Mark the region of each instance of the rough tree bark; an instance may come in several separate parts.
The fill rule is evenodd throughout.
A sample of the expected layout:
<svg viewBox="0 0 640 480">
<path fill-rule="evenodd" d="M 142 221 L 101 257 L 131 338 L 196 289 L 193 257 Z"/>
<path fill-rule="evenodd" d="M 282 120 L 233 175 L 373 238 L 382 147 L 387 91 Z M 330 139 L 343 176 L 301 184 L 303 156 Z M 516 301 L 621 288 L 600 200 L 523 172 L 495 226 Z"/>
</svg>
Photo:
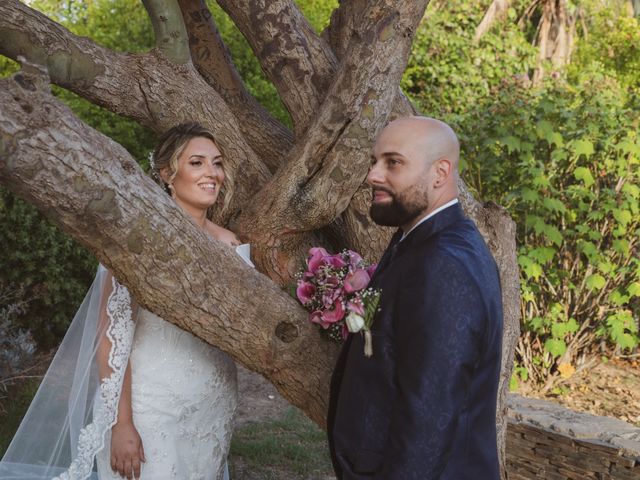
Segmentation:
<svg viewBox="0 0 640 480">
<path fill-rule="evenodd" d="M 495 22 L 501 20 L 506 14 L 511 3 L 511 0 L 493 0 L 491 4 L 485 13 L 481 22 L 476 29 L 474 36 L 474 41 L 478 42 L 482 37 L 486 33 L 490 30 Z"/>
<path fill-rule="evenodd" d="M 413 108 L 397 88 L 410 51 L 412 39 L 429 0 L 406 2 L 386 0 L 342 0 L 323 36 L 315 35 L 293 0 L 219 2 L 243 32 L 291 114 L 294 125 L 293 133 L 275 120 L 248 94 L 202 0 L 144 0 L 156 34 L 156 47 L 146 54 L 118 54 L 77 36 L 17 0 L 0 2 L 0 53 L 14 59 L 24 58 L 22 72 L 0 82 L 0 182 L 38 207 L 59 226 L 90 249 L 129 288 L 142 305 L 230 354 L 234 359 L 271 380 L 284 396 L 319 424 L 324 425 L 329 378 L 338 348 L 321 340 L 317 331 L 307 322 L 305 312 L 280 289 L 301 266 L 307 246 L 327 241 L 333 249 L 351 247 L 376 261 L 391 234 L 368 220 L 369 191 L 363 187 L 371 143 L 390 118 L 413 113 Z M 218 212 L 215 219 L 230 226 L 251 242 L 259 272 L 249 269 L 224 246 L 206 237 L 139 168 L 123 148 L 85 125 L 49 93 L 48 82 L 58 84 L 102 106 L 159 131 L 191 118 L 214 130 L 233 179 L 231 204 L 225 212 Z M 504 448 L 505 419 L 503 410 L 519 323 L 519 299 L 514 224 L 500 206 L 478 204 L 461 183 L 463 207 L 478 224 L 499 264 L 504 292 L 505 335 L 499 416 L 500 446 Z"/>
<path fill-rule="evenodd" d="M 539 48 L 539 54 L 537 66 L 534 72 L 533 79 L 534 84 L 539 82 L 547 75 L 545 64 L 550 61 L 554 70 L 561 68 L 569 63 L 573 49 L 575 31 L 576 13 L 570 13 L 567 0 L 542 0 L 542 15 L 538 27 L 538 33 L 536 41 Z"/>
</svg>

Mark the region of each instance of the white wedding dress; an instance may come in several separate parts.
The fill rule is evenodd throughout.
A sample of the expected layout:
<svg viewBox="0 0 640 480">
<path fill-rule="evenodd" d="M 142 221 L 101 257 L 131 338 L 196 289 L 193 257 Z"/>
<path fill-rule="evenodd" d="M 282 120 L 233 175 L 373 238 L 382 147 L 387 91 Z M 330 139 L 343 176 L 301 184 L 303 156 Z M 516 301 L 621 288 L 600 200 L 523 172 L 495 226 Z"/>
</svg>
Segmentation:
<svg viewBox="0 0 640 480">
<path fill-rule="evenodd" d="M 101 266 L 95 281 L 77 315 L 81 321 L 74 320 L 29 410 L 0 465 L 0 479 L 26 480 L 58 478 L 62 480 L 95 479 L 94 454 L 98 480 L 113 480 L 122 478 L 110 469 L 111 427 L 115 421 L 122 383 L 127 362 L 131 364 L 131 394 L 133 422 L 141 437 L 146 459 L 141 468 L 141 480 L 186 479 L 218 480 L 229 479 L 226 464 L 237 401 L 236 365 L 226 354 L 147 310 L 139 308 L 134 316 L 128 290 L 112 279 L 114 287 L 107 303 L 109 322 L 106 333 L 112 344 L 109 354 L 109 364 L 114 373 L 95 390 L 93 378 L 97 375 L 95 339 L 101 302 L 100 285 L 107 271 Z M 250 266 L 249 244 L 236 247 L 236 251 Z M 78 345 L 88 344 L 77 354 Z"/>
<path fill-rule="evenodd" d="M 132 351 L 129 359 L 132 373 L 132 408 L 134 424 L 141 437 L 146 459 L 141 468 L 141 479 L 221 479 L 229 446 L 237 400 L 236 368 L 232 360 L 225 354 L 192 335 L 146 310 L 142 310 L 137 318 Z M 122 478 L 110 469 L 110 433 L 104 447 L 97 457 L 99 480 Z"/>
</svg>

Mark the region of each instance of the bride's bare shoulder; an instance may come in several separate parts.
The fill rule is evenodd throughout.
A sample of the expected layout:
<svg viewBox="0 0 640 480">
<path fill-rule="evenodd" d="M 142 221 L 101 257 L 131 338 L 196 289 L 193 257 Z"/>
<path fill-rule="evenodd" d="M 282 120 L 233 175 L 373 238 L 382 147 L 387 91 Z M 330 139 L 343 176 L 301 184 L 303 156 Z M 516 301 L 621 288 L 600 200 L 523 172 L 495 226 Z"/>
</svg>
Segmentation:
<svg viewBox="0 0 640 480">
<path fill-rule="evenodd" d="M 233 246 L 237 246 L 241 244 L 240 240 L 235 233 L 210 221 L 207 221 L 206 227 L 209 234 L 218 240 L 229 245 Z"/>
</svg>

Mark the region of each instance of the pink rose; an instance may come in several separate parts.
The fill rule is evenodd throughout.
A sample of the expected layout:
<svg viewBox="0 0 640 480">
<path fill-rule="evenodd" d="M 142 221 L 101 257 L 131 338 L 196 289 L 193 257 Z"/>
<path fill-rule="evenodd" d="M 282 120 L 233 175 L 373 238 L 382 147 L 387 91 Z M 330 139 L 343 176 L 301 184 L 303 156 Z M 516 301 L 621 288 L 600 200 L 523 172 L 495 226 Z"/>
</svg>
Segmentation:
<svg viewBox="0 0 640 480">
<path fill-rule="evenodd" d="M 334 255 L 327 255 L 324 259 L 325 263 L 337 269 L 340 269 L 347 265 L 346 261 L 343 259 L 341 255 L 338 254 Z"/>
<path fill-rule="evenodd" d="M 344 280 L 344 290 L 348 293 L 352 293 L 366 288 L 370 281 L 370 277 L 365 269 L 359 269 L 354 271 L 347 274 Z"/>
<path fill-rule="evenodd" d="M 349 256 L 349 265 L 355 269 L 361 264 L 363 260 L 361 256 L 356 252 L 349 250 L 348 249 L 347 253 Z"/>
<path fill-rule="evenodd" d="M 333 309 L 323 311 L 321 315 L 322 319 L 321 324 L 325 329 L 329 327 L 329 325 L 342 320 L 345 314 L 345 311 L 341 301 L 335 301 Z"/>
<path fill-rule="evenodd" d="M 314 247 L 309 250 L 310 255 L 307 261 L 308 268 L 311 273 L 315 274 L 319 268 L 321 266 L 325 263 L 324 258 L 328 256 L 328 252 L 324 248 L 318 247 Z"/>
<path fill-rule="evenodd" d="M 296 291 L 296 295 L 299 301 L 304 305 L 311 301 L 316 291 L 316 287 L 312 283 L 303 281 L 299 281 L 297 287 Z"/>
<path fill-rule="evenodd" d="M 365 316 L 365 311 L 364 306 L 361 299 L 357 297 L 352 300 L 350 300 L 347 304 L 347 310 L 351 312 L 355 313 L 361 316 Z"/>
</svg>

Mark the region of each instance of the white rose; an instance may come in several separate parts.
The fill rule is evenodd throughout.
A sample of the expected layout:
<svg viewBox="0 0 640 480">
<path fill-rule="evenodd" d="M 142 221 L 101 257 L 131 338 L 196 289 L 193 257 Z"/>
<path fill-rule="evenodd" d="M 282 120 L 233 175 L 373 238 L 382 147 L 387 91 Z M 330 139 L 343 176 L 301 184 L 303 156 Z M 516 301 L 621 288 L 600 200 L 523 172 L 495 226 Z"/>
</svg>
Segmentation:
<svg viewBox="0 0 640 480">
<path fill-rule="evenodd" d="M 350 312 L 345 320 L 347 328 L 348 328 L 349 332 L 354 333 L 359 332 L 364 327 L 365 323 L 363 317 L 353 312 Z"/>
</svg>

